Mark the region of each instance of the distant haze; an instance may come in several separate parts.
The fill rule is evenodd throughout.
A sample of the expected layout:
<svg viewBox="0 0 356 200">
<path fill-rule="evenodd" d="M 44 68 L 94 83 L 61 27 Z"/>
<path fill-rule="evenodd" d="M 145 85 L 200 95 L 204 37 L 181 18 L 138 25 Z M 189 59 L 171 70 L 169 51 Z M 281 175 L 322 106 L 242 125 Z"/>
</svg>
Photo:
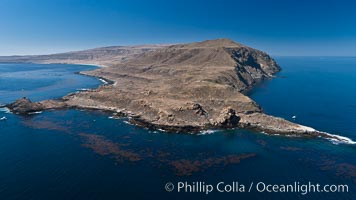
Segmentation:
<svg viewBox="0 0 356 200">
<path fill-rule="evenodd" d="M 99 1 L 61 0 L 48 1 L 44 0 L 2 0 L 0 4 L 0 55 L 29 55 L 65 52 L 105 46 L 119 45 L 160 44 L 185 43 L 217 38 L 230 38 L 241 43 L 267 52 L 272 55 L 340 56 L 356 56 L 356 3 L 348 0 L 283 1 L 279 0 L 264 1 L 254 0 L 222 0 L 218 1 L 204 0 L 181 1 L 146 0 L 138 1 L 106 0 Z"/>
</svg>

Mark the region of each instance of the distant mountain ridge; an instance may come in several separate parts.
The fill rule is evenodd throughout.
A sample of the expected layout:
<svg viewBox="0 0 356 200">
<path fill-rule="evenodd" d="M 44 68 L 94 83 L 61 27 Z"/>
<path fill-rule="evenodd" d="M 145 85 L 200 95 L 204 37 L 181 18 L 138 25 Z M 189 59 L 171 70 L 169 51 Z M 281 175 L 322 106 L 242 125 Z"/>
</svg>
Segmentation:
<svg viewBox="0 0 356 200">
<path fill-rule="evenodd" d="M 103 47 L 85 50 L 79 51 L 75 51 L 63 53 L 59 53 L 46 55 L 36 55 L 14 56 L 0 56 L 0 62 L 5 62 L 12 63 L 16 62 L 25 63 L 42 63 L 46 64 L 51 63 L 60 63 L 75 64 L 79 63 L 84 64 L 110 65 L 114 63 L 124 62 L 128 59 L 132 58 L 137 55 L 150 51 L 164 47 L 169 45 L 138 45 L 136 46 L 115 46 Z"/>
</svg>

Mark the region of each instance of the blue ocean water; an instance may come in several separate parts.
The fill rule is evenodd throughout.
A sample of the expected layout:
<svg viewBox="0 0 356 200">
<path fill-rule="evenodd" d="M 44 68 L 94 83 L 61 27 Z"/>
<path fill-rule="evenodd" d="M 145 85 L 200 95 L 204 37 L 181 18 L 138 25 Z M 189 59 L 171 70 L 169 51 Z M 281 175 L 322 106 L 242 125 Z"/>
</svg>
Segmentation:
<svg viewBox="0 0 356 200">
<path fill-rule="evenodd" d="M 86 70 L 92 70 L 96 68 L 95 66 L 83 65 L 75 65 L 53 64 L 49 65 L 43 64 L 0 64 L 0 105 L 12 102 L 20 97 L 29 97 L 31 100 L 36 101 L 43 100 L 49 98 L 57 98 L 65 95 L 69 92 L 75 92 L 76 90 L 88 88 L 96 88 L 100 83 L 100 81 L 91 77 L 76 74 L 75 72 Z"/>
<path fill-rule="evenodd" d="M 356 86 L 355 82 L 356 78 L 356 57 L 281 57 L 276 59 L 283 69 L 278 75 L 280 78 L 262 82 L 256 89 L 251 92 L 251 97 L 263 107 L 265 112 L 282 117 L 286 119 L 293 120 L 291 117 L 296 116 L 295 121 L 327 132 L 343 135 L 356 140 Z"/>
<path fill-rule="evenodd" d="M 0 199 L 145 199 L 150 198 L 169 199 L 215 199 L 219 198 L 238 199 L 352 199 L 356 197 L 356 145 L 336 144 L 324 139 L 291 138 L 279 136 L 271 136 L 245 130 L 221 130 L 210 134 L 200 135 L 169 133 L 148 130 L 128 124 L 126 119 L 113 119 L 108 112 L 73 110 L 47 111 L 36 115 L 20 116 L 2 111 L 0 117 L 4 116 L 8 119 L 0 122 Z M 249 95 L 260 104 L 267 113 L 293 120 L 292 116 L 296 116 L 295 121 L 321 130 L 355 139 L 355 86 L 356 58 L 277 57 L 277 61 L 283 69 L 277 78 L 263 82 Z M 0 103 L 7 103 L 25 95 L 35 100 L 59 97 L 82 88 L 96 87 L 101 83 L 95 78 L 72 74 L 77 71 L 94 69 L 88 66 L 67 65 L 5 64 L 0 64 Z M 299 192 L 280 193 L 258 192 L 254 189 L 250 192 L 220 193 L 216 191 L 209 194 L 177 192 L 177 188 L 172 192 L 166 192 L 164 186 L 168 182 L 175 184 L 180 181 L 192 184 L 197 181 L 213 185 L 222 181 L 228 184 L 236 181 L 248 188 L 252 182 L 255 184 L 261 181 L 267 184 L 292 184 L 296 182 L 303 184 L 310 182 L 322 184 L 347 184 L 350 191 L 342 193 L 310 193 L 303 195 Z"/>
</svg>

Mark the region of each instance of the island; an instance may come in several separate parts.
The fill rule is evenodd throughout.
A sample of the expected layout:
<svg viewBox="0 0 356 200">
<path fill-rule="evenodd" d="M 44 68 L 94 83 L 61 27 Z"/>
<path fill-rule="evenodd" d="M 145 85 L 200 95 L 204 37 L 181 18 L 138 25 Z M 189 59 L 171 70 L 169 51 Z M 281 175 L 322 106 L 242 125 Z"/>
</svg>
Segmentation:
<svg viewBox="0 0 356 200">
<path fill-rule="evenodd" d="M 26 114 L 43 110 L 68 108 L 95 109 L 109 111 L 119 117 L 123 116 L 128 118 L 131 123 L 152 129 L 158 129 L 170 132 L 182 132 L 197 133 L 204 130 L 227 128 L 245 128 L 269 134 L 292 135 L 310 137 L 324 137 L 337 140 L 344 140 L 345 138 L 316 130 L 312 128 L 291 122 L 285 119 L 265 114 L 260 106 L 245 94 L 260 81 L 271 78 L 282 69 L 267 53 L 235 42 L 229 39 L 216 39 L 185 44 L 165 45 L 149 45 L 125 47 L 109 47 L 83 51 L 39 56 L 28 56 L 0 57 L 0 62 L 68 63 L 93 64 L 102 67 L 92 71 L 79 72 L 82 74 L 101 78 L 108 83 L 95 89 L 68 94 L 62 98 L 35 102 L 25 97 L 20 99 L 13 103 L 6 105 L 12 112 L 19 114 Z"/>
</svg>

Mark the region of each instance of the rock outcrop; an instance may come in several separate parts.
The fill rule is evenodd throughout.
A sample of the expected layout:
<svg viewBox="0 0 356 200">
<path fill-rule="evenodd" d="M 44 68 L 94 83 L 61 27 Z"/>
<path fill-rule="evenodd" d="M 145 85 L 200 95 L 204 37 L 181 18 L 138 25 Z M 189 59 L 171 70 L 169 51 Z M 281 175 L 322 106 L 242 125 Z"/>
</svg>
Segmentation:
<svg viewBox="0 0 356 200">
<path fill-rule="evenodd" d="M 241 119 L 239 115 L 238 117 L 235 110 L 229 107 L 226 107 L 221 111 L 219 116 L 218 117 L 215 122 L 211 123 L 214 125 L 224 127 L 231 127 L 229 128 L 237 127 L 240 120 Z"/>
<path fill-rule="evenodd" d="M 6 107 L 10 109 L 13 113 L 18 114 L 29 114 L 40 111 L 51 109 L 59 109 L 64 108 L 67 106 L 64 102 L 57 100 L 47 100 L 39 102 L 33 102 L 29 99 L 25 97 L 23 97 L 10 104 L 6 105 Z"/>
</svg>

